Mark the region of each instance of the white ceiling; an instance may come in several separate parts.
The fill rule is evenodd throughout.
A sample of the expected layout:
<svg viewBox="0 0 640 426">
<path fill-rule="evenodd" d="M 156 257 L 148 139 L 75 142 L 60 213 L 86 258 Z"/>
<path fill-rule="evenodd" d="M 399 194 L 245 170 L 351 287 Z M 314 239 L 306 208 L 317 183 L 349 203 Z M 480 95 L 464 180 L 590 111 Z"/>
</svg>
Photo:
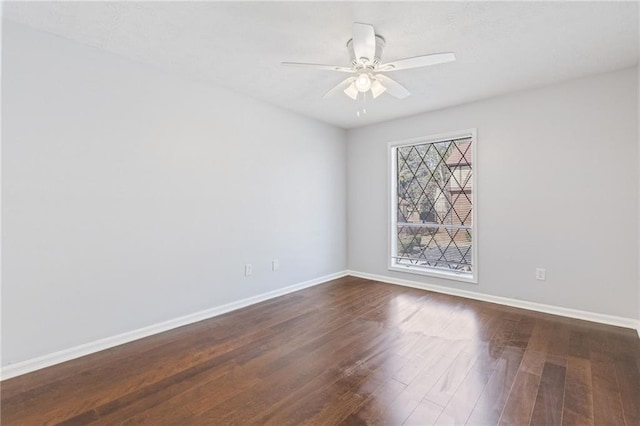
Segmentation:
<svg viewBox="0 0 640 426">
<path fill-rule="evenodd" d="M 639 62 L 639 15 L 637 2 L 372 2 L 77 2 L 15 3 L 4 3 L 4 17 L 43 30 L 202 81 L 214 83 L 299 113 L 345 128 L 351 128 L 489 97 L 504 93 L 631 66 Z M 431 53 L 454 51 L 458 61 L 427 68 L 392 72 L 388 74 L 410 90 L 413 95 L 401 101 L 386 95 L 368 103 L 366 116 L 356 117 L 355 111 L 363 105 L 344 96 L 322 99 L 323 94 L 345 77 L 342 73 L 282 67 L 280 61 L 296 61 L 347 65 L 349 58 L 345 45 L 350 36 L 353 21 L 371 23 L 386 40 L 383 61 Z"/>
</svg>

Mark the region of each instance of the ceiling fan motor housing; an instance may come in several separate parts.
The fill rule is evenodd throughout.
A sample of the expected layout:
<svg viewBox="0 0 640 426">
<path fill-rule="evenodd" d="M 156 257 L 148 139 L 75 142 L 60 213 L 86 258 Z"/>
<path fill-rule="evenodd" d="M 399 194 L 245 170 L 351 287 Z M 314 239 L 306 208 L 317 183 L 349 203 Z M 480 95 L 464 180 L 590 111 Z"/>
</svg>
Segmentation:
<svg viewBox="0 0 640 426">
<path fill-rule="evenodd" d="M 374 58 L 366 58 L 369 60 L 365 63 L 361 63 L 360 58 L 356 58 L 353 46 L 353 39 L 351 39 L 347 42 L 347 46 L 349 53 L 351 61 L 351 66 L 357 69 L 362 68 L 376 69 L 381 62 L 382 52 L 384 48 L 385 44 L 385 40 L 382 36 L 376 35 L 375 38 L 375 54 Z"/>
</svg>

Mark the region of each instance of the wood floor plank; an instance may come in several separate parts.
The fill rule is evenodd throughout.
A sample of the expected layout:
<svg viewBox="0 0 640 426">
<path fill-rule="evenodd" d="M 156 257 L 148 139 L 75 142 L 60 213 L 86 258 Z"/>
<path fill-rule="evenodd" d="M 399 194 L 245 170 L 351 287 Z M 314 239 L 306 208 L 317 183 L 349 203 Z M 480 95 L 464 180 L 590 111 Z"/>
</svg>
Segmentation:
<svg viewBox="0 0 640 426">
<path fill-rule="evenodd" d="M 456 358 L 447 369 L 440 377 L 426 395 L 425 399 L 445 407 L 449 402 L 466 376 L 473 366 L 478 356 L 477 354 L 462 352 Z"/>
<path fill-rule="evenodd" d="M 563 425 L 594 425 L 593 404 L 593 396 L 591 386 L 592 379 L 591 372 L 591 363 L 589 359 L 577 356 L 570 355 L 568 359 L 567 367 L 562 420 Z M 588 350 L 582 353 L 588 353 Z"/>
<path fill-rule="evenodd" d="M 396 412 L 395 408 L 389 410 L 395 403 L 398 397 L 406 387 L 406 385 L 392 378 L 381 385 L 366 399 L 362 405 L 347 416 L 341 422 L 342 424 L 349 425 L 366 424 L 370 425 L 379 424 L 387 424 L 386 417 L 382 415 L 387 411 Z"/>
<path fill-rule="evenodd" d="M 489 424 L 494 425 L 498 423 L 510 392 L 523 356 L 523 350 L 519 348 L 505 348 L 500 355 L 494 371 L 489 381 L 485 387 L 472 412 L 468 421 L 469 424 Z"/>
<path fill-rule="evenodd" d="M 636 338 L 635 333 L 629 333 L 625 330 L 618 333 L 612 333 L 608 335 L 616 370 L 616 376 L 622 402 L 624 418 L 627 425 L 640 425 L 640 340 Z"/>
<path fill-rule="evenodd" d="M 627 425 L 640 425 L 640 373 L 634 358 L 627 356 L 615 357 L 616 375 L 622 401 L 624 418 Z"/>
<path fill-rule="evenodd" d="M 570 333 L 569 326 L 563 323 L 559 323 L 553 327 L 553 331 L 551 334 L 547 347 L 545 365 L 546 368 L 546 363 L 551 363 L 566 368 L 566 363 L 569 352 L 569 343 Z"/>
<path fill-rule="evenodd" d="M 541 376 L 536 375 L 519 369 L 506 403 L 499 420 L 499 425 L 528 425 L 531 419 L 540 383 Z"/>
<path fill-rule="evenodd" d="M 387 425 L 416 424 L 525 425 L 640 424 L 640 342 L 635 331 L 352 277 L 346 277 L 251 306 L 0 383 L 0 422 L 4 425 L 60 424 L 75 425 L 151 424 L 155 425 L 264 424 L 374 424 Z"/>
<path fill-rule="evenodd" d="M 562 413 L 566 373 L 566 368 L 551 362 L 546 362 L 543 371 L 540 381 L 531 419 L 531 424 L 536 425 L 561 425 L 562 421 Z"/>
<path fill-rule="evenodd" d="M 488 363 L 478 359 L 456 391 L 454 395 L 435 423 L 454 425 L 465 424 L 476 404 L 486 385 L 494 372 L 497 360 L 493 359 Z"/>
<path fill-rule="evenodd" d="M 621 398 L 618 384 L 615 364 L 611 346 L 606 332 L 595 330 L 589 333 L 590 354 L 592 385 L 594 420 L 595 424 L 625 425 Z"/>
<path fill-rule="evenodd" d="M 536 375 L 541 376 L 546 359 L 547 349 L 553 329 L 552 324 L 548 321 L 536 320 L 535 325 L 526 348 L 521 367 L 522 371 Z"/>
<path fill-rule="evenodd" d="M 514 332 L 510 337 L 509 341 L 507 345 L 512 346 L 518 347 L 522 349 L 526 349 L 531 339 L 536 322 L 533 318 L 529 318 L 525 317 L 518 321 L 518 325 Z"/>
<path fill-rule="evenodd" d="M 442 406 L 426 400 L 422 400 L 403 424 L 405 426 L 422 426 L 434 424 L 437 419 L 443 410 Z"/>
</svg>

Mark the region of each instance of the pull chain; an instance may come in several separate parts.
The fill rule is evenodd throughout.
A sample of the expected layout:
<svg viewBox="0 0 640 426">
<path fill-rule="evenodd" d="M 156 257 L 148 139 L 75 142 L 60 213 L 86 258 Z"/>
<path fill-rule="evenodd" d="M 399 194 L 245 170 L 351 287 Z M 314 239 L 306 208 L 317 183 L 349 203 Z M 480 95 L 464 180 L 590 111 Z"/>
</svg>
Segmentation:
<svg viewBox="0 0 640 426">
<path fill-rule="evenodd" d="M 362 109 L 357 111 L 356 113 L 357 117 L 359 117 L 366 114 L 366 96 L 367 92 L 363 92 L 362 95 Z"/>
</svg>

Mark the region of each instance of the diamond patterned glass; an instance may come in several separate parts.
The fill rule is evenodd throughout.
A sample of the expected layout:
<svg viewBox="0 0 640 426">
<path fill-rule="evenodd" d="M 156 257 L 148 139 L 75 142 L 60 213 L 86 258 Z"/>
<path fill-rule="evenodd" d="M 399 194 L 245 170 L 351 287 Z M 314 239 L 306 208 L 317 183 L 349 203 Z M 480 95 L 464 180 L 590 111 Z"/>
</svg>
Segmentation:
<svg viewBox="0 0 640 426">
<path fill-rule="evenodd" d="M 468 273 L 472 273 L 472 197 L 473 185 L 472 160 L 473 154 L 471 137 L 438 142 L 409 145 L 396 148 L 396 189 L 397 193 L 396 242 L 396 251 L 394 257 L 396 265 L 416 266 Z"/>
</svg>

